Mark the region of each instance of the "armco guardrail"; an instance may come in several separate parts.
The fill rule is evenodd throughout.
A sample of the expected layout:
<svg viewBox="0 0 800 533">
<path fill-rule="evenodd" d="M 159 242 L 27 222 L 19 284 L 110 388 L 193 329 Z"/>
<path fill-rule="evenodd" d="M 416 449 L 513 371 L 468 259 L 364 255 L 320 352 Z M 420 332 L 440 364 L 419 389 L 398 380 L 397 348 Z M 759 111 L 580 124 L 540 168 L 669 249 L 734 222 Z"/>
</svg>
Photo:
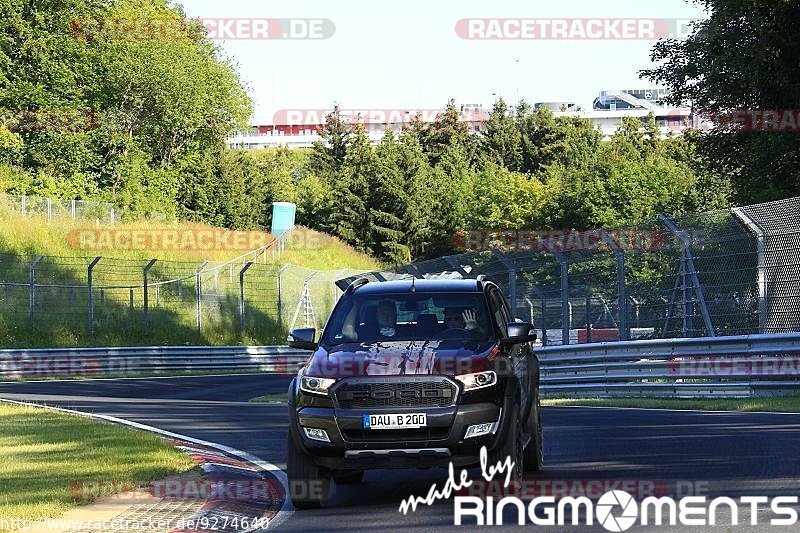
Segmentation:
<svg viewBox="0 0 800 533">
<path fill-rule="evenodd" d="M 310 352 L 280 346 L 145 346 L 139 347 L 78 348 L 56 349 L 12 349 L 0 350 L 0 379 L 97 376 L 131 376 L 156 373 L 261 371 L 280 373 L 294 373 L 307 358 Z"/>
<path fill-rule="evenodd" d="M 800 333 L 703 338 L 643 340 L 544 347 L 535 349 L 542 366 L 542 390 L 545 396 L 662 396 L 679 397 L 728 396 L 739 397 L 796 393 L 800 387 Z M 260 371 L 280 373 L 294 373 L 308 357 L 309 352 L 281 346 L 162 346 L 156 347 L 73 348 L 64 349 L 0 350 L 0 378 L 28 378 L 66 376 L 115 375 L 130 376 L 154 373 Z"/>
<path fill-rule="evenodd" d="M 734 396 L 739 397 L 796 393 L 800 387 L 800 333 L 789 333 L 703 338 L 645 340 L 543 347 L 536 350 L 542 366 L 542 391 L 547 396 L 656 396 L 685 397 Z"/>
</svg>

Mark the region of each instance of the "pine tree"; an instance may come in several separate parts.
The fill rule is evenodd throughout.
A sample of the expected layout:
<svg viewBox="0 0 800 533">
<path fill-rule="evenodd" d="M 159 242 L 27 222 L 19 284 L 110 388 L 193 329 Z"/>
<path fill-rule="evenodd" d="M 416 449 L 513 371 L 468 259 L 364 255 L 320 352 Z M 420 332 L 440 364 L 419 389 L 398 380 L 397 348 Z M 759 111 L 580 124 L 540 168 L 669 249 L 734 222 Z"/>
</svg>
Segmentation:
<svg viewBox="0 0 800 533">
<path fill-rule="evenodd" d="M 502 165 L 510 170 L 517 171 L 522 168 L 522 142 L 520 130 L 517 126 L 515 117 L 510 111 L 503 99 L 497 99 L 481 133 L 483 144 L 482 148 L 489 161 Z"/>
<path fill-rule="evenodd" d="M 369 196 L 370 223 L 372 247 L 374 253 L 378 258 L 393 264 L 407 263 L 411 260 L 409 247 L 405 244 L 406 232 L 404 227 L 409 205 L 409 197 L 406 187 L 406 179 L 402 170 L 402 155 L 394 133 L 387 129 L 377 150 L 379 162 L 378 171 L 370 175 Z"/>
<path fill-rule="evenodd" d="M 419 142 L 431 165 L 436 167 L 443 155 L 454 142 L 473 151 L 475 150 L 475 143 L 470 142 L 469 126 L 461 118 L 461 114 L 455 104 L 454 100 L 450 99 L 443 112 L 431 123 L 424 123 L 419 116 L 415 117 L 411 123 L 410 131 L 417 135 Z M 468 157 L 470 161 L 474 158 L 475 153 L 469 153 Z"/>
<path fill-rule="evenodd" d="M 358 124 L 353 128 L 353 140 L 347 147 L 340 176 L 334 183 L 334 193 L 335 203 L 333 217 L 333 228 L 335 233 L 352 246 L 366 253 L 372 253 L 372 237 L 370 232 L 369 197 L 370 176 L 378 172 L 379 162 L 362 125 Z"/>
<path fill-rule="evenodd" d="M 355 134 L 354 127 L 346 122 L 341 116 L 340 107 L 336 105 L 333 111 L 325 117 L 325 125 L 320 133 L 322 140 L 314 142 L 308 167 L 310 171 L 325 178 L 331 179 L 340 174 L 344 166 L 347 150 L 353 142 Z"/>
</svg>

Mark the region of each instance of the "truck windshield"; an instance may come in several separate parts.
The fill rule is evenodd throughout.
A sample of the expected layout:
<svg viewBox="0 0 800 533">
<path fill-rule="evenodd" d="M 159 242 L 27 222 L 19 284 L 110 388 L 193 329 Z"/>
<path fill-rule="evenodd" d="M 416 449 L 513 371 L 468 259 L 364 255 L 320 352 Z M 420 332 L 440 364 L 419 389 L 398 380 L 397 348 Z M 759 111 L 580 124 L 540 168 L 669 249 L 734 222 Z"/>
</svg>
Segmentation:
<svg viewBox="0 0 800 533">
<path fill-rule="evenodd" d="M 328 325 L 323 340 L 324 344 L 333 345 L 349 342 L 370 343 L 394 341 L 462 339 L 476 341 L 491 340 L 494 334 L 483 294 L 443 292 L 439 293 L 357 294 L 348 298 L 338 306 Z"/>
</svg>

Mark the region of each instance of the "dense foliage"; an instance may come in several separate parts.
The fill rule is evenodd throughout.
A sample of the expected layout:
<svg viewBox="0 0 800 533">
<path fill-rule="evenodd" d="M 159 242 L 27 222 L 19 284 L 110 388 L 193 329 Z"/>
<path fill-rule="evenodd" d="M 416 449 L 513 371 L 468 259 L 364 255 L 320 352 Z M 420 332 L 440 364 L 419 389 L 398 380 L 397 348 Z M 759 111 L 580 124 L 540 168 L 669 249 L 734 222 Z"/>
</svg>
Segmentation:
<svg viewBox="0 0 800 533">
<path fill-rule="evenodd" d="M 0 169 L 0 191 L 68 198 L 111 200 L 135 217 L 156 213 L 237 228 L 268 226 L 272 200 L 297 202 L 299 223 L 340 236 L 351 245 L 391 264 L 453 252 L 453 236 L 466 229 L 619 227 L 652 219 L 660 212 L 678 213 L 725 206 L 728 201 L 771 199 L 799 193 L 798 134 L 766 132 L 697 132 L 662 138 L 653 119 L 626 119 L 609 141 L 587 119 L 557 116 L 545 109 L 496 101 L 482 132 L 471 131 L 452 100 L 432 124 L 414 119 L 402 132 L 386 132 L 378 143 L 372 142 L 363 126 L 344 119 L 337 110 L 327 117 L 322 140 L 309 150 L 227 150 L 224 137 L 247 122 L 252 105 L 230 60 L 197 28 L 187 27 L 182 39 L 111 39 L 76 32 L 76 21 L 96 19 L 185 19 L 184 14 L 164 0 L 0 0 Z M 789 1 L 702 0 L 711 16 L 688 41 L 660 41 L 652 55 L 658 66 L 643 75 L 668 86 L 676 103 L 688 100 L 702 109 L 722 110 L 746 107 L 800 108 L 798 8 Z M 57 124 L 38 118 L 30 128 L 19 116 L 42 111 L 83 115 L 84 123 Z"/>
<path fill-rule="evenodd" d="M 525 102 L 512 110 L 500 99 L 494 106 L 485 128 L 480 133 L 470 132 L 451 101 L 437 121 L 427 124 L 415 120 L 399 134 L 386 133 L 377 145 L 371 146 L 363 126 L 344 122 L 337 110 L 328 117 L 323 140 L 315 145 L 306 164 L 298 164 L 301 176 L 292 196 L 298 202 L 303 224 L 335 233 L 355 247 L 389 262 L 403 262 L 411 259 L 432 257 L 454 251 L 454 237 L 459 230 L 489 229 L 622 227 L 655 218 L 660 212 L 677 213 L 724 205 L 726 194 L 718 194 L 720 185 L 706 182 L 705 174 L 697 171 L 694 145 L 689 137 L 662 137 L 652 117 L 645 121 L 626 119 L 607 143 L 588 119 L 555 116 L 546 109 L 532 110 Z M 297 194 L 301 185 L 307 192 Z"/>
<path fill-rule="evenodd" d="M 781 118 L 787 110 L 795 118 L 800 108 L 800 32 L 796 31 L 800 23 L 800 3 L 793 0 L 693 0 L 707 10 L 709 18 L 697 23 L 693 34 L 687 40 L 667 40 L 659 42 L 652 51 L 652 58 L 658 66 L 643 72 L 646 78 L 670 89 L 672 102 L 689 102 L 698 112 L 712 119 L 735 113 L 781 112 Z M 740 128 L 716 128 L 699 137 L 698 160 L 707 168 L 731 180 L 734 201 L 741 204 L 767 201 L 800 195 L 800 130 L 793 117 L 789 129 L 767 132 L 763 127 L 755 131 L 744 131 Z"/>
<path fill-rule="evenodd" d="M 174 216 L 203 215 L 213 209 L 214 193 L 203 185 L 214 184 L 225 136 L 235 127 L 247 123 L 252 106 L 232 65 L 211 41 L 202 38 L 202 30 L 188 25 L 183 33 L 166 38 L 126 38 L 122 33 L 111 39 L 83 30 L 82 20 L 183 20 L 187 17 L 164 0 L 0 0 L 0 154 L 0 188 L 7 191 L 70 198 L 110 199 L 134 215 L 160 213 Z"/>
</svg>

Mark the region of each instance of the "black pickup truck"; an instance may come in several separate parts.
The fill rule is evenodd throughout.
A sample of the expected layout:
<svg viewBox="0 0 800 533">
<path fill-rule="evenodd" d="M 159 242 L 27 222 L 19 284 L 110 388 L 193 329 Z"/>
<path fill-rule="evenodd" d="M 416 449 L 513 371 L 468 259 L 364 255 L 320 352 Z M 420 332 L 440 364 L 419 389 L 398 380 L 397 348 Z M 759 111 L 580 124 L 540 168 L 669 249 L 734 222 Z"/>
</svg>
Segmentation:
<svg viewBox="0 0 800 533">
<path fill-rule="evenodd" d="M 497 285 L 483 280 L 409 280 L 373 282 L 361 278 L 352 283 L 335 306 L 318 341 L 314 329 L 292 330 L 288 345 L 314 351 L 289 387 L 288 475 L 292 500 L 297 509 L 325 506 L 332 483 L 359 483 L 367 469 L 438 467 L 469 467 L 478 465 L 480 448 L 486 446 L 490 462 L 510 457 L 515 463 L 514 478 L 521 478 L 523 471 L 539 470 L 543 463 L 539 395 L 539 363 L 530 346 L 536 339 L 532 324 L 516 320 Z"/>
</svg>

